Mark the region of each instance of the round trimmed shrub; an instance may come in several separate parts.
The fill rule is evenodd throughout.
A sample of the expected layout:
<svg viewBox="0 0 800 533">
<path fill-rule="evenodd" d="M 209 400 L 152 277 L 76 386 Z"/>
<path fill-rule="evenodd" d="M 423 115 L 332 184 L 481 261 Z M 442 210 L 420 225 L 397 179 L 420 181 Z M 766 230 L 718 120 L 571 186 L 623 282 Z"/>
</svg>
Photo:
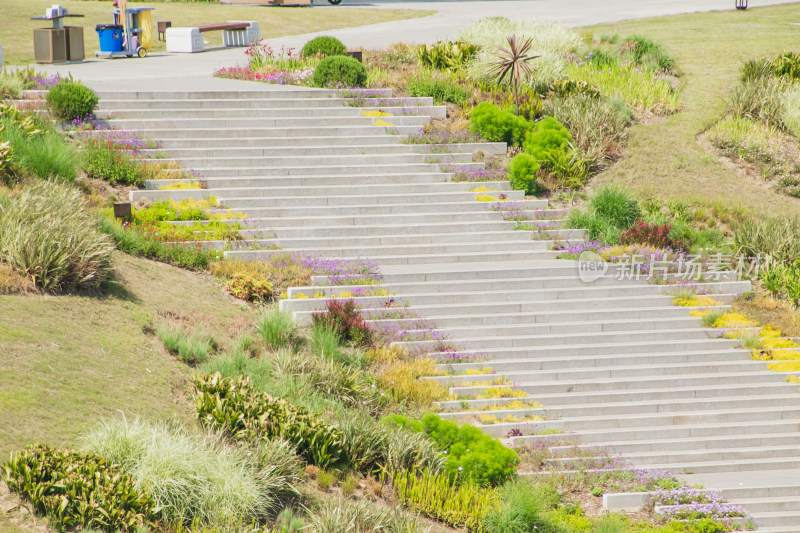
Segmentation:
<svg viewBox="0 0 800 533">
<path fill-rule="evenodd" d="M 316 55 L 327 56 L 346 55 L 347 50 L 344 44 L 339 40 L 334 37 L 326 36 L 319 36 L 307 42 L 301 50 L 301 55 L 308 57 Z"/>
<path fill-rule="evenodd" d="M 524 153 L 520 153 L 515 156 L 508 165 L 509 177 L 513 189 L 526 191 L 526 193 L 531 194 L 535 193 L 537 188 L 536 175 L 541 166 L 539 160 L 535 157 Z"/>
<path fill-rule="evenodd" d="M 362 87 L 366 84 L 367 78 L 367 73 L 365 68 L 360 62 L 353 58 L 346 56 L 330 56 L 321 60 L 314 73 L 313 78 L 315 86 L 322 87 L 337 84 L 353 87 Z"/>
<path fill-rule="evenodd" d="M 61 82 L 51 88 L 48 93 L 47 102 L 56 118 L 63 120 L 67 120 L 84 119 L 91 115 L 100 101 L 93 90 L 80 84 L 69 82 Z"/>
</svg>

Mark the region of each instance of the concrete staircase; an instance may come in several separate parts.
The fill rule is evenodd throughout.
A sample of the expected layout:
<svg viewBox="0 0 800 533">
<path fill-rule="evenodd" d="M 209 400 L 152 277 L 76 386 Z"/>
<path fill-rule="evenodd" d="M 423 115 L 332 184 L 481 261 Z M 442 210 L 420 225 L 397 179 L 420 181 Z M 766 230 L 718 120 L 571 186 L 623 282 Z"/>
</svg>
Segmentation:
<svg viewBox="0 0 800 533">
<path fill-rule="evenodd" d="M 435 321 L 436 328 L 399 343 L 410 350 L 429 351 L 451 375 L 430 378 L 446 384 L 459 399 L 442 403 L 443 417 L 470 421 L 481 415 L 516 416 L 524 421 L 483 424 L 484 430 L 520 445 L 558 436 L 570 439 L 589 453 L 598 446 L 644 467 L 667 470 L 724 491 L 730 499 L 746 505 L 771 533 L 800 531 L 800 395 L 794 386 L 729 340 L 714 338 L 686 308 L 674 307 L 664 287 L 633 279 L 614 279 L 624 273 L 615 265 L 591 284 L 582 282 L 574 261 L 558 260 L 551 246 L 556 241 L 582 238 L 582 232 L 564 229 L 564 214 L 539 200 L 523 200 L 520 210 L 543 225 L 542 232 L 519 231 L 470 190 L 482 185 L 509 199 L 523 198 L 505 183 L 453 183 L 435 159 L 481 167 L 473 159 L 474 152 L 501 153 L 506 148 L 495 144 L 453 145 L 445 155 L 428 146 L 401 144 L 401 135 L 418 131 L 432 118 L 445 113 L 428 99 L 395 99 L 385 90 L 358 99 L 360 108 L 331 91 L 280 87 L 235 92 L 144 93 L 102 92 L 99 114 L 110 119 L 113 127 L 131 129 L 158 140 L 173 160 L 200 173 L 208 190 L 157 190 L 167 182 L 147 183 L 148 190 L 132 192 L 132 201 L 216 196 L 226 208 L 248 214 L 246 236 L 263 249 L 227 249 L 226 258 L 254 260 L 286 251 L 337 258 L 371 258 L 382 268 L 382 285 L 361 287 L 366 291 L 386 290 L 392 294 L 355 298 L 370 309 L 370 321 L 377 327 L 420 327 L 412 314 Z M 326 299 L 297 297 L 336 293 L 324 277 L 316 277 L 313 287 L 294 287 L 279 305 L 303 323 Z M 698 284 L 725 306 L 750 286 L 747 282 L 725 281 Z M 513 387 L 516 397 L 483 399 L 494 383 Z M 554 447 L 550 467 L 567 469 L 566 456 L 572 446 Z M 407 301 L 406 316 L 387 304 Z M 517 400 L 533 407 L 502 409 Z"/>
</svg>

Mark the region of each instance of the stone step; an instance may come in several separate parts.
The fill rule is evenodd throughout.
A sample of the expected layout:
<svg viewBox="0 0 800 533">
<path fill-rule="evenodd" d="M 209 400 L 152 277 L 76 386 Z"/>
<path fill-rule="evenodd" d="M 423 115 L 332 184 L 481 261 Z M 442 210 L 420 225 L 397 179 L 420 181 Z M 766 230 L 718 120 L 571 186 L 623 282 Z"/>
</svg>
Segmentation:
<svg viewBox="0 0 800 533">
<path fill-rule="evenodd" d="M 686 464 L 678 463 L 656 463 L 640 465 L 655 470 L 665 470 L 676 474 L 734 472 L 776 470 L 795 469 L 800 468 L 800 456 L 784 458 L 780 457 L 775 458 L 762 456 L 754 459 L 707 461 Z M 786 525 L 779 522 L 773 523 L 764 519 L 765 515 L 755 515 L 756 520 L 766 525 Z"/>
<path fill-rule="evenodd" d="M 254 198 L 301 197 L 318 198 L 321 192 L 325 192 L 325 197 L 346 196 L 355 196 L 362 197 L 368 193 L 377 196 L 389 196 L 397 198 L 414 198 L 424 195 L 460 194 L 466 200 L 474 199 L 475 194 L 472 190 L 484 184 L 475 185 L 464 183 L 450 183 L 446 182 L 410 184 L 387 184 L 339 185 L 327 186 L 322 188 L 294 185 L 287 186 L 235 187 L 226 187 L 219 183 L 224 179 L 217 178 L 209 180 L 202 180 L 208 194 L 224 198 L 228 202 L 233 198 Z M 503 192 L 511 196 L 519 196 L 519 191 L 512 192 L 510 184 L 506 183 L 498 183 L 495 188 L 495 192 Z M 165 185 L 162 180 L 152 180 L 146 182 L 147 190 L 158 191 Z M 514 227 L 512 223 L 507 223 L 506 228 L 510 230 Z M 195 180 L 187 179 L 182 181 L 189 183 Z"/>
<path fill-rule="evenodd" d="M 484 223 L 501 224 L 507 228 L 509 223 L 501 220 L 497 213 L 483 210 L 471 203 L 459 203 L 463 211 L 439 212 L 434 211 L 400 214 L 392 212 L 390 220 L 383 214 L 339 215 L 334 214 L 318 216 L 313 215 L 319 208 L 310 210 L 307 215 L 287 213 L 283 216 L 253 216 L 253 210 L 248 210 L 250 215 L 247 220 L 248 226 L 254 228 L 283 228 L 300 231 L 318 227 L 340 227 L 365 228 L 368 233 L 371 227 L 387 226 L 386 221 L 392 221 L 388 226 L 406 226 L 409 232 L 425 231 L 428 226 L 435 225 Z M 559 227 L 563 224 L 563 220 L 551 221 L 555 227 Z M 241 222 L 241 220 L 231 219 L 227 222 Z M 573 272 L 577 272 L 577 262 L 575 264 Z M 451 204 L 439 204 L 446 208 Z"/>
<path fill-rule="evenodd" d="M 504 406 L 516 400 L 525 401 L 535 401 L 548 406 L 595 406 L 605 414 L 613 414 L 614 405 L 641 403 L 667 406 L 675 402 L 696 402 L 701 405 L 719 398 L 728 398 L 746 394 L 756 397 L 780 397 L 798 392 L 790 384 L 766 382 L 742 385 L 738 383 L 722 384 L 712 386 L 686 387 L 679 386 L 636 390 L 612 390 L 546 393 L 519 397 L 503 398 L 450 400 L 438 403 L 446 411 L 460 410 L 464 408 L 475 410 L 485 410 L 489 406 Z M 621 435 L 615 435 L 606 439 L 596 438 L 582 441 L 586 443 L 600 442 L 606 444 L 619 441 L 643 440 L 637 437 Z"/>
<path fill-rule="evenodd" d="M 391 217 L 392 222 L 399 223 L 396 217 L 400 215 L 414 215 L 417 221 L 425 223 L 442 220 L 428 214 L 450 215 L 461 218 L 472 213 L 477 217 L 485 213 L 484 207 L 481 203 L 473 201 L 454 201 L 416 203 L 410 202 L 399 204 L 354 205 L 279 207 L 253 207 L 236 210 L 245 212 L 249 218 L 260 218 L 289 216 L 298 217 L 302 216 L 317 217 L 316 223 L 327 217 L 341 218 L 340 222 L 348 217 L 355 219 L 361 216 L 371 216 L 380 215 L 385 223 Z M 500 219 L 496 213 L 489 212 L 486 219 L 496 221 Z M 501 257 L 495 261 L 510 260 Z M 536 200 L 525 203 L 537 204 Z M 554 252 L 553 259 L 558 252 Z"/>
<path fill-rule="evenodd" d="M 197 128 L 205 128 L 217 135 L 225 128 L 240 128 L 259 132 L 271 129 L 285 129 L 289 131 L 299 128 L 314 129 L 316 133 L 321 133 L 320 128 L 375 127 L 377 132 L 386 130 L 380 128 L 408 126 L 422 126 L 430 121 L 431 117 L 422 115 L 388 117 L 384 118 L 355 116 L 345 117 L 327 116 L 323 110 L 317 117 L 230 118 L 210 118 L 206 117 L 198 118 L 135 118 L 113 119 L 114 128 L 125 130 L 172 130 L 178 128 L 192 129 Z"/>
<path fill-rule="evenodd" d="M 723 396 L 704 400 L 688 399 L 667 401 L 657 400 L 632 402 L 626 401 L 603 404 L 594 403 L 588 404 L 548 405 L 539 408 L 501 409 L 501 405 L 496 404 L 490 409 L 476 409 L 441 412 L 440 417 L 456 421 L 465 418 L 473 418 L 483 415 L 495 415 L 499 420 L 511 415 L 522 418 L 531 415 L 552 419 L 596 416 L 601 417 L 610 417 L 621 415 L 668 413 L 677 416 L 684 412 L 714 411 L 722 409 L 751 408 L 766 408 L 773 409 L 777 401 L 783 402 L 781 408 L 800 408 L 800 394 L 774 394 L 757 397 Z M 674 442 L 670 440 L 664 440 L 670 444 L 653 447 L 653 442 L 631 441 L 624 443 L 595 443 L 570 446 L 559 446 L 551 447 L 551 451 L 557 454 L 569 455 L 571 450 L 575 448 L 584 451 L 590 451 L 596 448 L 605 448 L 611 454 L 623 453 L 668 452 L 711 448 L 745 448 L 745 440 L 739 447 L 735 438 L 721 439 L 717 438 L 719 444 L 709 444 L 711 441 L 696 445 L 690 441 Z M 750 448 L 764 445 L 766 439 L 753 437 Z M 794 439 L 782 439 L 788 443 L 800 442 L 800 433 L 793 434 Z"/>
<path fill-rule="evenodd" d="M 792 433 L 779 433 L 747 435 L 695 437 L 689 440 L 682 438 L 675 439 L 618 441 L 613 443 L 598 442 L 589 444 L 581 444 L 570 446 L 555 446 L 550 448 L 551 452 L 558 454 L 562 453 L 567 454 L 574 453 L 574 449 L 583 450 L 587 452 L 598 449 L 604 449 L 613 454 L 622 454 L 648 452 L 666 452 L 703 449 L 758 448 L 771 445 L 786 446 L 794 445 L 796 449 L 800 449 L 800 432 Z M 766 407 L 773 407 L 768 402 L 781 401 L 788 401 L 794 403 L 797 394 L 757 397 L 752 399 L 758 405 L 765 404 Z M 722 398 L 718 401 L 738 401 L 738 403 L 752 401 L 751 398 Z M 737 497 L 724 490 L 724 498 L 733 499 Z M 800 491 L 800 486 L 794 488 Z"/>
<path fill-rule="evenodd" d="M 538 395 L 569 392 L 576 393 L 595 391 L 624 390 L 633 391 L 664 388 L 675 381 L 675 377 L 667 375 L 650 376 L 621 377 L 615 378 L 605 377 L 575 380 L 568 382 L 546 381 L 531 381 L 521 382 L 514 385 L 517 389 L 529 395 Z M 685 386 L 718 385 L 732 380 L 736 383 L 771 383 L 778 386 L 784 383 L 782 377 L 776 373 L 764 370 L 759 372 L 755 371 L 747 375 L 737 372 L 731 373 L 713 372 L 705 374 L 698 373 L 681 377 L 681 385 Z M 451 388 L 451 393 L 458 397 L 482 395 L 490 386 L 464 386 Z M 571 427 L 570 430 L 588 429 L 588 425 L 580 428 Z"/>
<path fill-rule="evenodd" d="M 514 383 L 539 382 L 567 382 L 583 380 L 614 379 L 645 377 L 675 376 L 677 378 L 689 375 L 723 373 L 732 375 L 765 370 L 764 362 L 746 360 L 722 361 L 672 362 L 667 366 L 655 364 L 599 366 L 588 368 L 566 368 L 519 370 L 515 371 L 499 371 L 489 374 L 435 376 L 423 378 L 423 379 L 437 382 L 444 386 L 457 387 L 467 387 L 476 382 L 491 382 L 499 377 Z"/>
<path fill-rule="evenodd" d="M 684 316 L 685 317 L 633 320 L 599 321 L 583 322 L 538 324 L 529 322 L 516 324 L 479 326 L 472 324 L 447 327 L 443 327 L 438 316 L 436 322 L 436 331 L 446 335 L 450 338 L 457 338 L 478 337 L 482 338 L 495 337 L 518 337 L 525 334 L 532 335 L 554 335 L 569 334 L 579 330 L 585 333 L 647 331 L 666 329 L 682 329 L 701 326 L 701 319 L 696 317 Z"/>
<path fill-rule="evenodd" d="M 153 163 L 168 161 L 176 162 L 184 168 L 194 168 L 198 169 L 227 167 L 235 168 L 302 167 L 325 166 L 342 166 L 346 167 L 368 165 L 384 166 L 388 165 L 429 164 L 433 162 L 432 158 L 439 157 L 420 153 L 394 154 L 363 154 L 321 155 L 312 153 L 303 155 L 243 157 L 204 157 L 200 158 L 182 157 L 170 157 L 158 159 L 144 159 L 143 161 Z M 459 163 L 467 163 L 472 161 L 472 153 L 452 153 L 446 155 L 451 161 Z"/>
<path fill-rule="evenodd" d="M 253 167 L 205 167 L 198 169 L 204 177 L 211 178 L 222 177 L 275 176 L 285 176 L 289 175 L 298 176 L 331 175 L 359 175 L 375 173 L 387 174 L 409 171 L 415 173 L 425 173 L 436 172 L 440 169 L 440 165 L 433 163 L 416 163 L 414 164 L 407 164 L 400 167 L 388 164 L 373 164 L 351 165 L 346 167 L 317 165 L 272 167 L 273 166 Z M 467 163 L 463 164 L 476 168 L 482 168 L 484 163 Z M 181 172 L 181 169 L 168 171 L 174 173 Z"/>
<path fill-rule="evenodd" d="M 335 236 L 348 237 L 375 237 L 403 235 L 407 237 L 420 236 L 458 235 L 467 239 L 472 235 L 479 236 L 483 234 L 515 234 L 510 230 L 508 222 L 487 221 L 483 222 L 460 221 L 447 223 L 421 224 L 411 227 L 401 224 L 368 226 L 360 225 L 330 226 L 302 226 L 298 227 L 262 225 L 266 227 L 274 227 L 276 232 L 282 237 L 288 238 L 305 237 L 331 237 Z M 573 230 L 561 229 L 555 225 L 546 231 L 554 239 L 564 238 L 582 235 L 582 230 Z"/>
<path fill-rule="evenodd" d="M 556 420 L 544 420 L 536 422 L 536 426 L 544 430 L 550 429 L 577 432 L 586 430 L 595 431 L 606 429 L 629 429 L 634 432 L 640 429 L 654 428 L 692 426 L 707 424 L 734 423 L 745 424 L 762 424 L 769 421 L 800 423 L 800 407 L 789 407 L 778 411 L 772 411 L 759 408 L 721 409 L 710 411 L 686 411 L 678 413 L 644 413 L 612 415 L 605 417 L 589 416 L 577 417 L 566 417 Z M 494 436 L 503 436 L 522 423 L 508 422 L 501 422 L 494 424 L 480 426 L 483 431 Z M 634 463 L 641 465 L 657 464 L 657 461 L 642 460 Z M 800 452 L 796 458 L 800 461 Z"/>
<path fill-rule="evenodd" d="M 342 92 L 328 89 L 321 89 L 306 87 L 271 86 L 259 87 L 251 84 L 248 88 L 244 86 L 239 90 L 158 91 L 135 91 L 107 90 L 95 91 L 100 101 L 129 100 L 144 104 L 151 100 L 190 101 L 203 100 L 238 100 L 261 99 L 302 98 L 332 98 L 353 97 L 360 92 L 362 98 L 368 96 L 377 98 L 392 97 L 391 89 L 348 90 L 348 95 L 344 96 Z"/>
<path fill-rule="evenodd" d="M 795 446 L 774 446 L 770 445 L 759 448 L 746 448 L 742 449 L 732 448 L 677 451 L 673 452 L 629 453 L 623 457 L 636 465 L 665 464 L 682 464 L 684 471 L 691 470 L 694 464 L 712 462 L 729 462 L 734 463 L 739 461 L 748 462 L 767 456 L 771 458 L 793 461 L 800 461 L 800 450 Z M 575 460 L 571 457 L 557 457 L 546 460 L 549 464 L 560 465 L 569 464 Z"/>
<path fill-rule="evenodd" d="M 546 429 L 539 421 L 535 423 L 534 430 L 539 430 L 537 434 L 509 438 L 513 445 L 521 445 L 527 442 L 540 441 L 544 439 L 552 439 L 560 436 L 565 438 L 576 439 L 584 443 L 602 442 L 612 446 L 617 442 L 626 442 L 634 440 L 646 442 L 668 439 L 682 439 L 690 441 L 696 438 L 719 437 L 729 437 L 781 433 L 796 433 L 800 428 L 800 423 L 795 420 L 757 420 L 744 423 L 740 421 L 724 422 L 717 421 L 697 424 L 687 424 L 653 427 L 589 428 L 577 431 L 567 427 L 565 433 L 558 435 L 540 433 Z"/>
<path fill-rule="evenodd" d="M 455 184 L 449 181 L 451 175 L 434 169 L 433 171 L 410 174 L 378 173 L 348 176 L 336 175 L 296 175 L 209 177 L 203 177 L 202 181 L 212 188 L 259 188 L 282 187 L 304 187 L 320 189 L 335 186 L 350 186 L 393 185 L 400 183 L 411 185 Z M 192 181 L 192 178 L 178 178 L 176 179 L 163 179 L 148 181 L 156 188 L 173 183 Z M 485 182 L 478 182 L 472 187 L 467 187 L 468 190 L 483 185 L 489 185 Z M 500 182 L 499 188 L 505 185 L 505 182 Z M 489 182 L 493 185 L 499 182 Z"/>
<path fill-rule="evenodd" d="M 411 234 L 368 236 L 342 235 L 338 237 L 291 237 L 286 230 L 276 230 L 276 242 L 280 247 L 299 249 L 324 247 L 353 246 L 363 247 L 368 246 L 387 246 L 391 245 L 404 246 L 435 244 L 445 244 L 466 243 L 470 244 L 485 243 L 491 243 L 495 244 L 513 242 L 520 246 L 527 246 L 531 238 L 530 232 L 503 231 L 466 233 L 442 233 L 429 235 Z M 580 237 L 581 233 L 570 230 L 569 234 Z M 540 249 L 546 249 L 545 245 L 541 244 Z M 541 243 L 546 243 L 549 241 L 537 241 Z M 557 230 L 553 236 L 558 236 Z"/>
<path fill-rule="evenodd" d="M 140 150 L 139 153 L 145 156 L 166 152 L 172 157 L 255 157 L 279 155 L 284 156 L 362 155 L 379 154 L 423 154 L 427 156 L 441 156 L 442 152 L 430 153 L 435 150 L 446 150 L 446 154 L 482 152 L 488 154 L 504 154 L 506 150 L 505 143 L 465 143 L 445 145 L 403 144 L 396 142 L 345 145 L 325 144 L 327 138 L 321 138 L 312 146 L 294 144 L 290 146 L 276 146 L 266 138 L 259 144 L 244 146 L 238 143 L 232 143 L 228 146 L 218 146 L 219 139 L 210 139 L 205 142 L 205 146 L 198 146 L 196 141 L 184 147 L 176 141 L 170 142 L 171 146 Z M 396 136 L 384 136 L 389 141 L 396 140 Z"/>
<path fill-rule="evenodd" d="M 498 359 L 521 358 L 530 357 L 534 358 L 553 357 L 563 357 L 571 355 L 599 355 L 639 353 L 657 353 L 675 351 L 681 351 L 724 350 L 733 348 L 738 342 L 725 339 L 704 338 L 692 339 L 679 339 L 652 341 L 641 340 L 630 342 L 594 342 L 583 344 L 527 346 L 500 348 L 486 348 L 478 349 L 462 348 L 454 350 L 450 355 L 454 357 L 468 357 L 477 352 L 491 365 L 491 361 Z M 430 352 L 430 357 L 437 358 L 444 355 L 437 352 Z"/>
<path fill-rule="evenodd" d="M 629 322 L 645 330 L 649 325 L 658 326 L 662 321 L 667 323 L 671 320 L 682 320 L 688 318 L 699 321 L 696 317 L 690 317 L 687 308 L 663 306 L 659 307 L 637 308 L 626 310 L 607 310 L 547 312 L 511 313 L 499 313 L 482 315 L 462 314 L 436 316 L 435 323 L 438 328 L 446 331 L 450 328 L 490 326 L 527 327 L 536 327 L 540 325 L 557 325 L 575 323 L 586 324 L 589 331 L 596 329 L 599 324 L 609 324 L 609 328 L 613 327 L 614 319 Z M 393 318 L 379 319 L 372 320 L 381 323 L 396 323 L 401 324 L 418 320 L 414 318 L 404 319 Z M 715 309 L 726 310 L 731 306 L 720 306 Z"/>
<path fill-rule="evenodd" d="M 127 129 L 145 138 L 154 138 L 163 143 L 168 140 L 183 139 L 192 139 L 218 137 L 231 139 L 236 138 L 252 138 L 277 139 L 287 143 L 287 139 L 304 138 L 309 132 L 309 127 L 265 127 L 261 125 L 246 127 L 223 127 L 217 124 L 212 131 L 202 125 L 195 127 L 140 127 L 134 128 L 129 125 L 125 128 L 115 122 L 116 129 Z M 313 138 L 359 137 L 372 135 L 379 139 L 381 143 L 386 142 L 385 138 L 390 134 L 401 136 L 422 132 L 422 124 L 418 125 L 404 125 L 384 126 L 370 125 L 358 126 L 338 125 L 334 126 L 312 125 L 312 134 Z"/>
<path fill-rule="evenodd" d="M 438 365 L 439 369 L 454 375 L 463 374 L 469 369 L 474 371 L 491 368 L 494 374 L 501 375 L 507 375 L 514 372 L 548 370 L 552 371 L 582 368 L 608 367 L 634 365 L 668 365 L 684 363 L 751 361 L 751 355 L 749 350 L 735 349 L 709 350 L 692 352 L 684 351 L 660 353 L 645 353 L 572 356 L 533 358 L 503 359 L 494 359 L 488 362 L 451 363 Z"/>
<path fill-rule="evenodd" d="M 368 134 L 340 136 L 315 136 L 311 134 L 306 136 L 284 137 L 272 136 L 226 137 L 214 136 L 214 132 L 206 131 L 207 135 L 193 138 L 187 137 L 178 137 L 166 138 L 159 134 L 157 142 L 159 149 L 170 151 L 176 149 L 243 148 L 247 147 L 278 150 L 282 149 L 313 150 L 317 147 L 334 147 L 347 148 L 355 151 L 377 147 L 404 146 L 401 142 L 404 138 L 399 135 L 380 135 Z"/>
<path fill-rule="evenodd" d="M 664 295 L 637 296 L 590 299 L 553 300 L 537 302 L 491 302 L 482 304 L 481 309 L 487 314 L 512 312 L 527 313 L 541 312 L 542 309 L 548 309 L 554 312 L 569 312 L 593 310 L 613 311 L 618 309 L 647 308 L 660 305 L 665 306 L 671 305 L 672 297 Z M 410 310 L 421 316 L 434 319 L 441 314 L 476 314 L 475 304 L 440 304 L 416 305 Z M 301 312 L 306 311 L 316 311 L 324 308 L 324 301 L 310 302 L 306 300 L 303 307 L 292 307 L 296 301 L 291 304 L 284 304 L 282 300 L 280 305 L 295 312 L 295 319 L 304 324 L 310 319 Z M 372 316 L 380 316 L 380 307 L 387 303 L 385 298 L 373 297 L 356 299 L 360 304 L 371 308 Z M 733 294 L 716 294 L 715 298 L 724 302 L 730 302 L 737 296 Z M 250 260 L 258 260 L 259 255 L 250 255 Z M 386 268 L 381 264 L 382 269 Z"/>
<path fill-rule="evenodd" d="M 800 524 L 800 514 L 795 511 L 784 511 L 782 512 L 758 513 L 754 513 L 753 517 L 757 523 L 767 527 L 759 527 L 758 531 L 762 533 L 780 533 L 785 532 L 796 533 L 798 530 L 798 524 Z M 769 465 L 778 468 L 778 463 Z M 793 468 L 787 463 L 786 468 Z"/>
<path fill-rule="evenodd" d="M 251 118 L 255 117 L 270 118 L 278 117 L 287 118 L 324 116 L 331 117 L 361 117 L 376 118 L 389 121 L 400 116 L 424 115 L 433 118 L 441 119 L 446 117 L 446 106 L 417 106 L 399 107 L 395 105 L 355 107 L 342 105 L 342 101 L 316 100 L 317 104 L 328 104 L 302 107 L 290 102 L 288 107 L 285 100 L 264 100 L 274 105 L 266 106 L 249 105 L 233 107 L 229 105 L 212 107 L 204 106 L 185 106 L 181 108 L 145 105 L 139 108 L 133 107 L 113 107 L 101 106 L 94 111 L 98 118 L 106 120 L 168 118 L 193 118 L 199 116 L 206 118 Z M 370 117 L 377 112 L 386 113 L 388 115 Z M 254 104 L 257 102 L 244 100 L 245 104 Z"/>
<path fill-rule="evenodd" d="M 790 497 L 800 497 L 800 485 L 796 484 L 788 485 L 762 485 L 751 486 L 753 485 L 734 487 L 725 487 L 720 491 L 723 497 L 733 500 L 741 501 L 748 498 L 759 499 L 776 499 Z M 793 473 L 799 476 L 795 478 L 800 480 L 800 470 Z M 786 474 L 792 474 L 790 471 Z"/>
</svg>

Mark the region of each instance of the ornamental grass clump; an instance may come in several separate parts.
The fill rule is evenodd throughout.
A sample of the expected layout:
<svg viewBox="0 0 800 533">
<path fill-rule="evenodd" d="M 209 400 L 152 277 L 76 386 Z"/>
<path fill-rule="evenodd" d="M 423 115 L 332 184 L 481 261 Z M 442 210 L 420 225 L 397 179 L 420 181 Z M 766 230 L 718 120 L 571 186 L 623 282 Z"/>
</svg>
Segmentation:
<svg viewBox="0 0 800 533">
<path fill-rule="evenodd" d="M 54 131 L 40 120 L 31 115 L 25 115 L 12 106 L 0 105 L 0 149 L 5 155 L 0 157 L 0 166 L 4 166 L 2 162 L 11 163 L 15 167 L 43 179 L 57 178 L 66 181 L 73 181 L 77 174 L 79 157 L 74 148 L 64 140 L 63 136 Z"/>
<path fill-rule="evenodd" d="M 151 424 L 138 420 L 112 419 L 99 423 L 84 439 L 85 446 L 94 453 L 115 464 L 133 479 L 136 489 L 148 494 L 155 502 L 161 517 L 169 522 L 189 524 L 196 520 L 204 524 L 219 526 L 236 523 L 242 520 L 262 519 L 280 510 L 282 493 L 270 491 L 275 485 L 275 477 L 282 474 L 259 469 L 257 462 L 245 450 L 227 445 L 217 436 L 191 433 L 182 427 L 163 424 Z"/>
<path fill-rule="evenodd" d="M 86 210 L 81 193 L 71 186 L 53 181 L 44 181 L 36 183 L 17 196 L 11 198 L 7 206 L 0 206 L 0 260 L 32 281 L 37 288 L 48 291 L 75 289 L 95 289 L 106 278 L 110 270 L 110 260 L 113 246 L 107 237 L 98 231 L 96 223 Z"/>
</svg>

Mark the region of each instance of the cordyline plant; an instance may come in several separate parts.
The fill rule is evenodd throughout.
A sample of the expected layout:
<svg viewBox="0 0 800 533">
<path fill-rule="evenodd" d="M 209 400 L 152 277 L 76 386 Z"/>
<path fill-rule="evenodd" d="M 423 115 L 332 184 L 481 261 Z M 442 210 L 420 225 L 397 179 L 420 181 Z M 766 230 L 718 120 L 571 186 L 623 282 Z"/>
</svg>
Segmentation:
<svg viewBox="0 0 800 533">
<path fill-rule="evenodd" d="M 539 57 L 538 55 L 527 55 L 532 45 L 532 39 L 528 39 L 519 45 L 516 35 L 512 35 L 507 38 L 508 44 L 508 48 L 498 47 L 498 53 L 493 54 L 499 59 L 492 64 L 492 68 L 489 73 L 496 78 L 501 85 L 508 76 L 514 90 L 515 105 L 516 113 L 519 116 L 519 86 L 523 76 L 531 76 L 532 68 L 529 64 L 530 61 Z"/>
</svg>

